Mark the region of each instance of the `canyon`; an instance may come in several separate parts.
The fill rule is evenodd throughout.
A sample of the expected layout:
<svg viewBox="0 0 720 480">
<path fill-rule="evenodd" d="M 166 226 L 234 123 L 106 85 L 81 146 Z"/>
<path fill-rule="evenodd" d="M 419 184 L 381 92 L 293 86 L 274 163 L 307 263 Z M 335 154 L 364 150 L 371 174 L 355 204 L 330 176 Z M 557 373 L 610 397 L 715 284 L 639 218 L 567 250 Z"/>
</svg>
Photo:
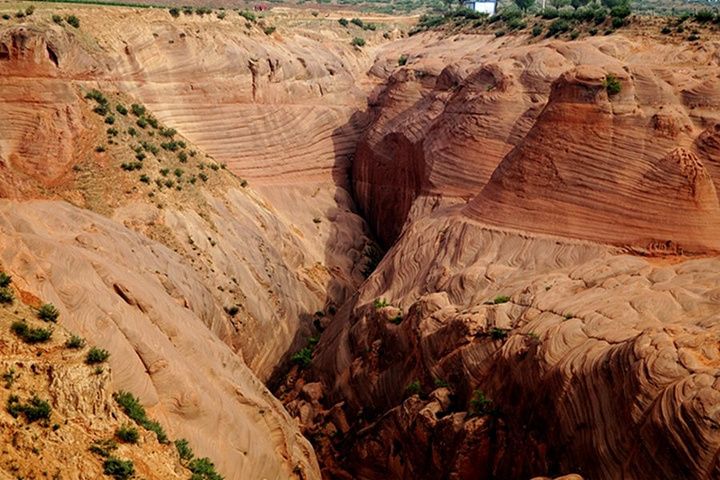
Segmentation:
<svg viewBox="0 0 720 480">
<path fill-rule="evenodd" d="M 103 462 L 87 450 L 133 417 L 113 403 L 113 392 L 131 391 L 174 440 L 183 438 L 227 479 L 339 479 L 719 478 L 720 245 L 720 95 L 718 42 L 684 43 L 637 31 L 573 40 L 427 31 L 408 36 L 412 18 L 374 16 L 376 30 L 338 24 L 343 13 L 276 7 L 266 14 L 171 15 L 167 10 L 41 3 L 31 15 L 0 22 L 0 270 L 11 276 L 14 301 L 0 307 L 0 364 L 6 372 L 22 370 L 19 384 L 0 391 L 0 403 L 39 392 L 50 398 L 58 428 L 45 438 L 46 427 L 0 411 L 1 478 L 37 478 L 51 471 L 66 479 L 100 478 Z M 38 347 L 17 342 L 10 323 L 33 317 L 43 302 L 59 308 L 55 338 L 75 333 L 109 352 L 106 369 L 95 371 L 56 339 Z M 139 444 L 119 447 L 143 478 L 190 478 L 192 468 L 180 453 L 144 431 Z M 362 48 L 351 43 L 358 34 L 367 40 Z M 79 28 L 67 23 L 68 14 L 78 17 Z"/>
</svg>

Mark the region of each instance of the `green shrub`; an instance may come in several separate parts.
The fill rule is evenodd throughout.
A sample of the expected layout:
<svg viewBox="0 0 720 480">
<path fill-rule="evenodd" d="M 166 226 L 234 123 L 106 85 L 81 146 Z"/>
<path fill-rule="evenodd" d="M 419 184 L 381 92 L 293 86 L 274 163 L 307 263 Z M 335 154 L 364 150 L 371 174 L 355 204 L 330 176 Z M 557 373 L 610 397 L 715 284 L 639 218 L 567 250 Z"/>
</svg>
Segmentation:
<svg viewBox="0 0 720 480">
<path fill-rule="evenodd" d="M 554 19 L 558 17 L 558 9 L 554 7 L 551 6 L 546 8 L 542 10 L 541 15 L 542 19 Z"/>
<path fill-rule="evenodd" d="M 124 424 L 116 430 L 115 435 L 118 439 L 124 443 L 136 444 L 139 439 L 139 433 L 137 429 L 129 425 Z"/>
<path fill-rule="evenodd" d="M 18 376 L 14 368 L 11 367 L 11 368 L 6 371 L 2 376 L 2 378 L 5 383 L 5 385 L 4 385 L 6 389 L 10 389 L 17 378 Z"/>
<path fill-rule="evenodd" d="M 271 35 L 276 31 L 276 27 L 274 26 L 268 26 L 263 29 L 263 32 L 267 35 Z"/>
<path fill-rule="evenodd" d="M 434 386 L 437 388 L 449 388 L 450 386 L 449 382 L 448 382 L 445 380 L 437 378 L 435 378 L 434 381 Z"/>
<path fill-rule="evenodd" d="M 115 117 L 112 115 L 108 115 L 105 119 L 105 123 L 111 125 L 115 123 Z"/>
<path fill-rule="evenodd" d="M 516 30 L 523 29 L 526 27 L 526 23 L 520 18 L 514 18 L 505 23 L 510 30 Z"/>
<path fill-rule="evenodd" d="M 73 334 L 70 337 L 66 342 L 65 345 L 67 348 L 74 349 L 80 349 L 84 347 L 86 343 L 84 339 L 81 337 Z"/>
<path fill-rule="evenodd" d="M 79 28 L 80 26 L 80 20 L 74 15 L 70 15 L 65 18 L 65 19 L 67 23 L 75 28 Z"/>
<path fill-rule="evenodd" d="M 230 316 L 233 317 L 239 313 L 239 308 L 237 305 L 233 305 L 228 307 L 224 307 L 225 312 Z"/>
<path fill-rule="evenodd" d="M 12 282 L 12 277 L 6 273 L 4 272 L 0 272 L 0 288 L 7 288 Z"/>
<path fill-rule="evenodd" d="M 610 14 L 613 18 L 625 19 L 631 14 L 631 10 L 629 5 L 625 4 L 621 5 L 615 7 L 611 9 Z"/>
<path fill-rule="evenodd" d="M 510 301 L 510 297 L 505 295 L 499 295 L 494 298 L 492 303 L 498 305 L 496 304 L 501 304 L 506 303 Z"/>
<path fill-rule="evenodd" d="M 543 27 L 539 25 L 535 25 L 532 30 L 532 36 L 536 37 L 542 34 L 543 30 Z"/>
<path fill-rule="evenodd" d="M 127 129 L 127 133 L 131 136 L 137 136 L 137 131 L 134 127 L 130 127 Z"/>
<path fill-rule="evenodd" d="M 306 346 L 291 356 L 291 362 L 299 365 L 302 367 L 308 367 L 312 362 L 313 351 L 314 349 L 308 346 Z"/>
<path fill-rule="evenodd" d="M 11 326 L 11 331 L 25 342 L 29 344 L 43 343 L 48 341 L 51 339 L 53 331 L 50 329 L 30 327 L 26 321 L 14 321 Z"/>
<path fill-rule="evenodd" d="M 553 36 L 559 35 L 561 33 L 568 31 L 570 27 L 568 22 L 564 19 L 555 19 L 549 26 L 547 35 L 548 37 Z"/>
<path fill-rule="evenodd" d="M 177 134 L 176 130 L 172 128 L 161 128 L 159 132 L 161 136 L 170 138 Z"/>
<path fill-rule="evenodd" d="M 180 10 L 176 7 L 173 7 L 169 9 L 169 11 L 170 15 L 174 18 L 178 18 L 180 14 Z"/>
<path fill-rule="evenodd" d="M 128 110 L 125 106 L 121 104 L 117 104 L 116 107 L 116 111 L 122 115 L 126 115 L 128 114 Z"/>
<path fill-rule="evenodd" d="M 245 11 L 242 11 L 238 12 L 240 16 L 251 22 L 256 22 L 257 18 L 255 14 L 253 12 L 244 10 Z"/>
<path fill-rule="evenodd" d="M 406 398 L 413 395 L 417 395 L 421 394 L 422 390 L 422 387 L 419 380 L 415 379 L 407 385 L 404 392 Z"/>
<path fill-rule="evenodd" d="M 575 30 L 570 33 L 570 38 L 571 40 L 575 40 L 579 37 L 580 33 L 576 30 Z"/>
<path fill-rule="evenodd" d="M 63 18 L 59 15 L 56 14 L 52 15 L 52 21 L 57 24 L 59 25 L 63 23 Z"/>
<path fill-rule="evenodd" d="M 709 9 L 701 9 L 696 12 L 694 16 L 694 21 L 701 23 L 706 23 L 714 20 L 716 16 L 714 11 Z"/>
<path fill-rule="evenodd" d="M 124 391 L 120 391 L 112 395 L 125 414 L 138 424 L 144 428 L 155 433 L 159 442 L 164 444 L 169 442 L 166 433 L 159 423 L 148 418 L 144 408 L 136 398 L 131 393 Z"/>
<path fill-rule="evenodd" d="M 144 129 L 147 127 L 148 123 L 146 119 L 141 117 L 136 121 L 136 125 L 141 128 Z"/>
<path fill-rule="evenodd" d="M 358 18 L 354 18 L 350 20 L 350 23 L 352 23 L 357 26 L 362 28 L 364 26 L 364 22 L 360 19 Z"/>
<path fill-rule="evenodd" d="M 131 112 L 137 117 L 142 117 L 146 113 L 146 109 L 144 106 L 137 104 L 132 104 L 131 107 Z"/>
<path fill-rule="evenodd" d="M 17 395 L 10 395 L 7 401 L 6 408 L 9 414 L 15 418 L 16 418 L 21 414 L 25 417 L 27 421 L 31 423 L 40 420 L 49 420 L 50 418 L 52 409 L 49 403 L 34 395 L 27 403 L 22 403 Z"/>
<path fill-rule="evenodd" d="M 340 18 L 338 21 L 340 25 L 344 26 L 342 27 L 347 27 L 349 23 L 349 21 L 345 18 Z"/>
<path fill-rule="evenodd" d="M 188 162 L 187 161 L 187 155 L 184 151 L 180 151 L 178 154 L 178 160 L 182 163 Z"/>
<path fill-rule="evenodd" d="M 559 8 L 558 11 L 558 15 L 561 19 L 570 20 L 574 19 L 575 17 L 575 9 L 571 6 L 564 6 L 566 7 Z"/>
<path fill-rule="evenodd" d="M 178 168 L 177 167 L 174 171 L 174 175 L 179 178 L 182 177 L 182 176 L 184 172 L 182 169 Z"/>
<path fill-rule="evenodd" d="M 56 322 L 58 317 L 60 313 L 54 305 L 47 303 L 41 306 L 38 311 L 37 314 L 40 319 L 47 322 Z"/>
<path fill-rule="evenodd" d="M 613 74 L 608 74 L 605 78 L 602 85 L 606 88 L 608 95 L 615 95 L 621 92 L 622 86 L 619 80 Z"/>
<path fill-rule="evenodd" d="M 661 34 L 666 35 L 672 33 L 672 29 L 668 26 L 666 26 L 661 29 Z"/>
<path fill-rule="evenodd" d="M 384 298 L 378 298 L 373 301 L 373 304 L 374 308 L 378 309 L 386 307 L 390 305 L 390 303 Z"/>
<path fill-rule="evenodd" d="M 146 174 L 142 174 L 141 176 L 140 174 L 139 180 L 143 183 L 149 184 L 150 182 L 150 177 Z"/>
<path fill-rule="evenodd" d="M 480 390 L 475 390 L 472 397 L 470 401 L 469 410 L 470 415 L 475 416 L 480 416 L 489 414 L 493 411 L 491 409 L 492 401 Z"/>
<path fill-rule="evenodd" d="M 13 303 L 14 297 L 12 290 L 8 287 L 0 287 L 0 303 L 6 304 L 10 304 Z"/>
<path fill-rule="evenodd" d="M 613 29 L 617 29 L 621 28 L 626 25 L 626 20 L 622 18 L 617 17 L 613 17 L 612 20 L 611 25 Z"/>
<path fill-rule="evenodd" d="M 402 54 L 399 58 L 398 60 L 398 64 L 399 66 L 403 66 L 407 64 L 408 58 L 408 57 L 406 54 Z"/>
<path fill-rule="evenodd" d="M 216 472 L 214 464 L 207 458 L 197 458 L 192 460 L 191 460 L 187 466 L 193 475 L 191 476 L 191 480 L 223 480 L 223 477 Z"/>
<path fill-rule="evenodd" d="M 185 439 L 179 439 L 174 442 L 175 445 L 181 460 L 187 462 L 194 458 L 194 454 L 190 446 L 189 447 L 189 442 Z"/>
<path fill-rule="evenodd" d="M 700 39 L 700 37 L 698 34 L 692 33 L 692 34 L 688 36 L 687 40 L 693 42 L 691 41 L 696 41 Z"/>
<path fill-rule="evenodd" d="M 198 176 L 203 182 L 207 182 L 208 181 L 208 177 L 204 172 L 200 172 L 198 175 Z"/>
<path fill-rule="evenodd" d="M 490 331 L 490 337 L 494 340 L 502 340 L 506 338 L 507 338 L 509 330 L 507 329 L 500 328 L 496 327 L 492 327 Z"/>
<path fill-rule="evenodd" d="M 134 463 L 130 460 L 124 460 L 114 457 L 108 457 L 103 465 L 105 475 L 109 475 L 118 480 L 125 480 L 130 478 L 135 474 Z"/>
<path fill-rule="evenodd" d="M 105 458 L 110 457 L 111 453 L 117 448 L 117 444 L 114 439 L 106 439 L 102 440 L 97 440 L 89 447 L 89 451 Z"/>
<path fill-rule="evenodd" d="M 96 347 L 92 347 L 88 352 L 85 361 L 85 363 L 89 365 L 93 365 L 105 362 L 109 358 L 110 354 L 107 350 Z"/>
</svg>

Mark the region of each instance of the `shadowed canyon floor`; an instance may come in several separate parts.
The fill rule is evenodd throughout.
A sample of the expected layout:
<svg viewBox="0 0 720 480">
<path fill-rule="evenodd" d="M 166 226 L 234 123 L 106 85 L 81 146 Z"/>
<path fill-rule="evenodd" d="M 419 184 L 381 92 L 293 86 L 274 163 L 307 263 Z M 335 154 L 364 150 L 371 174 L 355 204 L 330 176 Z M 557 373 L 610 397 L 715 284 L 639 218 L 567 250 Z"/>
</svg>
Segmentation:
<svg viewBox="0 0 720 480">
<path fill-rule="evenodd" d="M 408 23 L 387 17 L 376 31 L 338 24 L 341 13 L 312 14 L 279 8 L 253 21 L 238 14 L 172 17 L 168 11 L 44 4 L 28 16 L 0 22 L 0 269 L 12 276 L 11 299 L 0 306 L 0 368 L 22 374 L 0 392 L 1 477 L 99 478 L 108 458 L 128 458 L 142 478 L 189 478 L 196 465 L 143 429 L 139 444 L 122 444 L 105 457 L 92 448 L 131 421 L 110 394 L 131 391 L 173 439 L 185 438 L 199 457 L 209 457 L 225 479 L 426 479 L 621 478 L 720 478 L 719 377 L 720 250 L 718 42 L 677 43 L 637 32 L 571 41 L 427 32 L 407 37 Z M 61 319 L 49 342 L 24 343 L 14 321 L 35 317 L 44 301 L 57 306 Z M 105 369 L 83 364 L 82 354 L 62 344 L 71 331 L 110 353 Z M 9 407 L 34 395 L 47 400 L 53 411 L 50 421 L 37 423 Z M 368 41 L 362 49 L 350 44 L 359 34 Z M 80 20 L 78 29 L 63 20 L 72 13 Z M 608 76 L 618 80 L 619 91 L 608 91 Z M 0 10 L 14 13 L 19 4 L 0 4 Z"/>
</svg>

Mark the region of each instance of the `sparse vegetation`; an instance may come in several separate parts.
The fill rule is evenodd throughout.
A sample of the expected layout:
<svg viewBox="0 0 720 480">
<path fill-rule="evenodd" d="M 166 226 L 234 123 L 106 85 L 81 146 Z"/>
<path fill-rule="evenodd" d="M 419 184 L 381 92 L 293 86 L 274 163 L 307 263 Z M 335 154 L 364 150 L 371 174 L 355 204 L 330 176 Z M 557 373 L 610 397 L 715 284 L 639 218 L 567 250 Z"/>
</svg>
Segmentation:
<svg viewBox="0 0 720 480">
<path fill-rule="evenodd" d="M 73 349 L 82 349 L 85 345 L 86 344 L 85 340 L 81 337 L 73 334 L 68 339 L 65 344 L 66 348 Z"/>
<path fill-rule="evenodd" d="M 389 304 L 385 298 L 378 298 L 373 301 L 373 304 L 374 308 L 378 309 L 386 307 L 391 305 Z"/>
<path fill-rule="evenodd" d="M 307 346 L 295 353 L 291 358 L 291 362 L 299 365 L 304 368 L 308 367 L 312 362 L 312 358 L 314 350 L 319 340 L 319 337 L 309 337 Z"/>
<path fill-rule="evenodd" d="M 510 297 L 505 295 L 498 295 L 493 299 L 492 303 L 498 305 L 496 304 L 501 304 L 506 303 L 510 301 Z"/>
<path fill-rule="evenodd" d="M 52 409 L 49 403 L 41 399 L 35 395 L 30 398 L 27 402 L 22 402 L 17 395 L 10 395 L 7 401 L 6 408 L 9 414 L 15 418 L 22 414 L 26 419 L 30 423 L 40 420 L 50 420 Z"/>
<path fill-rule="evenodd" d="M 75 28 L 79 28 L 80 26 L 80 20 L 74 15 L 69 15 L 64 19 L 67 23 Z"/>
<path fill-rule="evenodd" d="M 613 74 L 608 74 L 605 78 L 603 82 L 603 86 L 607 91 L 608 95 L 616 95 L 620 93 L 622 88 L 620 81 Z"/>
<path fill-rule="evenodd" d="M 196 458 L 190 461 L 187 466 L 192 473 L 191 480 L 223 480 L 223 477 L 216 472 L 214 463 L 205 457 L 203 458 Z"/>
<path fill-rule="evenodd" d="M 117 444 L 114 439 L 95 440 L 92 445 L 89 447 L 89 451 L 98 455 L 105 458 L 110 457 L 113 451 L 117 448 Z"/>
<path fill-rule="evenodd" d="M 94 365 L 99 364 L 105 362 L 109 358 L 110 354 L 107 350 L 96 347 L 92 347 L 88 352 L 86 356 L 85 363 L 89 365 Z"/>
<path fill-rule="evenodd" d="M 189 442 L 185 439 L 177 439 L 174 443 L 178 452 L 181 461 L 188 462 L 194 458 L 194 454 L 190 446 L 189 447 Z"/>
<path fill-rule="evenodd" d="M 494 328 L 491 328 L 489 333 L 491 338 L 494 340 L 502 340 L 508 337 L 509 329 L 505 329 L 497 327 L 492 327 Z"/>
<path fill-rule="evenodd" d="M 129 417 L 139 425 L 147 430 L 152 431 L 156 434 L 157 438 L 160 443 L 168 443 L 169 441 L 165 432 L 161 425 L 157 422 L 149 419 L 144 408 L 140 403 L 130 392 L 124 391 L 118 391 L 113 396 L 115 400 L 125 413 Z"/>
<path fill-rule="evenodd" d="M 10 389 L 14 383 L 18 376 L 14 368 L 10 367 L 2 376 L 3 381 L 5 382 L 4 385 L 6 389 Z"/>
<path fill-rule="evenodd" d="M 135 473 L 134 463 L 130 460 L 123 460 L 112 456 L 107 458 L 103 464 L 104 473 L 118 480 L 125 480 L 131 478 Z"/>
<path fill-rule="evenodd" d="M 470 401 L 469 410 L 469 414 L 473 416 L 480 416 L 489 414 L 493 411 L 491 409 L 492 401 L 480 390 L 475 390 L 472 397 Z"/>
<path fill-rule="evenodd" d="M 404 391 L 405 397 L 409 397 L 413 395 L 417 395 L 421 394 L 422 390 L 421 382 L 417 379 L 415 379 L 407 385 Z"/>
<path fill-rule="evenodd" d="M 42 305 L 38 310 L 37 314 L 40 319 L 47 322 L 56 322 L 58 317 L 60 313 L 54 305 L 47 303 Z"/>
<path fill-rule="evenodd" d="M 139 434 L 138 430 L 134 427 L 130 425 L 124 424 L 116 430 L 115 435 L 121 442 L 125 443 L 136 444 L 139 439 Z"/>
<path fill-rule="evenodd" d="M 19 320 L 11 323 L 11 331 L 25 342 L 29 344 L 45 343 L 51 339 L 53 331 L 48 328 L 39 328 L 31 327 L 25 320 Z"/>
</svg>

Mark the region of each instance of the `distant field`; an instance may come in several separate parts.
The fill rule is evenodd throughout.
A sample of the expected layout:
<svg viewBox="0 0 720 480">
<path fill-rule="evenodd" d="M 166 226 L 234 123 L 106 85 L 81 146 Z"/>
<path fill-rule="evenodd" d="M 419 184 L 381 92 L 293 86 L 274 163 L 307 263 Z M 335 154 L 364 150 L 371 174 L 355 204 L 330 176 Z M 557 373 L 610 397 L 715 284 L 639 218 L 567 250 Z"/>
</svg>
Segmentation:
<svg viewBox="0 0 720 480">
<path fill-rule="evenodd" d="M 440 0 L 400 0 L 396 1 L 378 0 L 374 1 L 360 0 L 315 0 L 311 1 L 305 0 L 294 1 L 272 0 L 179 0 L 175 2 L 171 0 L 135 0 L 130 2 L 106 0 L 37 0 L 29 3 L 68 3 L 98 5 L 110 5 L 143 8 L 156 7 L 188 6 L 233 9 L 251 9 L 258 4 L 264 4 L 271 8 L 275 6 L 285 6 L 322 11 L 345 10 L 355 10 L 376 13 L 382 13 L 394 15 L 405 13 L 411 13 L 429 10 L 441 10 L 445 4 Z M 0 5 L 7 2 L 0 1 Z"/>
<path fill-rule="evenodd" d="M 414 14 L 425 12 L 442 12 L 448 3 L 441 0 L 302 0 L 295 1 L 275 0 L 181 0 L 174 2 L 170 0 L 135 0 L 131 2 L 107 0 L 37 0 L 29 3 L 68 3 L 98 5 L 110 5 L 142 8 L 157 7 L 164 8 L 185 6 L 233 9 L 252 9 L 257 5 L 263 4 L 271 8 L 277 6 L 289 6 L 297 8 L 321 11 L 354 10 L 361 12 L 393 15 Z M 633 9 L 636 13 L 665 15 L 687 11 L 694 11 L 705 8 L 720 9 L 720 1 L 704 0 L 641 0 L 632 2 Z M 500 0 L 500 5 L 512 3 L 508 0 Z M 0 0 L 0 5 L 7 2 Z M 538 0 L 536 5 L 541 4 Z"/>
</svg>

